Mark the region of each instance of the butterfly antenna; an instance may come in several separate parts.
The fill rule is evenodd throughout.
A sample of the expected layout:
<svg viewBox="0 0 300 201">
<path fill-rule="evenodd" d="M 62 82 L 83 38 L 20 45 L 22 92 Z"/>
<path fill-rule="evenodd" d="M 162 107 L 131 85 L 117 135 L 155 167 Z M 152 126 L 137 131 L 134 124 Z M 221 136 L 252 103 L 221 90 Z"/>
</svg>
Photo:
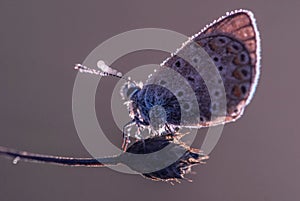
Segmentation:
<svg viewBox="0 0 300 201">
<path fill-rule="evenodd" d="M 5 147 L 0 146 L 0 155 L 13 159 L 13 163 L 16 164 L 20 161 L 32 162 L 43 163 L 48 163 L 57 165 L 68 166 L 73 166 L 80 167 L 78 166 L 89 167 L 105 167 L 119 164 L 119 156 L 115 156 L 103 158 L 80 158 L 64 157 L 58 156 L 44 155 L 21 151 Z"/>
<path fill-rule="evenodd" d="M 128 78 L 126 78 L 121 74 L 123 73 L 116 71 L 118 70 L 113 69 L 105 64 L 104 62 L 100 60 L 100 61 L 97 62 L 97 65 L 100 70 L 93 69 L 88 67 L 81 64 L 76 64 L 74 67 L 75 70 L 77 70 L 82 73 L 87 73 L 102 76 L 109 76 L 116 77 L 135 84 L 135 83 Z"/>
</svg>

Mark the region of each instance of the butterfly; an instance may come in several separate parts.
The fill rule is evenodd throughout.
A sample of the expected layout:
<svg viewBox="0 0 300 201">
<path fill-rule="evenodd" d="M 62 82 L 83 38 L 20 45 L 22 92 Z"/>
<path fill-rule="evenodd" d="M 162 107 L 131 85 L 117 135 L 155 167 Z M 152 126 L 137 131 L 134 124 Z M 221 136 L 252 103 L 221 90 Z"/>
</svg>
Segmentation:
<svg viewBox="0 0 300 201">
<path fill-rule="evenodd" d="M 237 10 L 229 13 L 210 24 L 193 36 L 179 49 L 161 64 L 161 68 L 151 76 L 143 86 L 125 78 L 121 74 L 102 63 L 102 72 L 79 64 L 74 67 L 79 71 L 104 76 L 114 76 L 127 81 L 121 90 L 122 95 L 128 102 L 128 107 L 132 120 L 127 126 L 136 125 L 140 127 L 150 127 L 158 130 L 162 124 L 165 130 L 158 135 L 152 136 L 144 140 L 137 141 L 128 147 L 129 143 L 129 136 L 124 132 L 123 146 L 124 153 L 118 156 L 113 156 L 105 158 L 74 158 L 42 155 L 20 151 L 0 146 L 0 155 L 14 158 L 14 164 L 21 160 L 73 166 L 102 167 L 121 164 L 131 160 L 125 153 L 145 154 L 159 150 L 168 145 L 172 145 L 169 154 L 177 155 L 176 150 L 181 149 L 183 154 L 172 164 L 154 172 L 145 173 L 141 171 L 142 175 L 148 178 L 165 181 L 183 179 L 185 174 L 189 172 L 192 165 L 203 163 L 208 157 L 199 150 L 191 148 L 181 142 L 177 134 L 177 127 L 207 127 L 234 121 L 241 117 L 246 106 L 250 103 L 256 88 L 260 72 L 260 39 L 253 12 L 245 10 Z M 215 81 L 210 73 L 201 74 L 200 62 L 204 69 L 208 66 L 218 72 Z M 210 61 L 203 64 L 203 54 L 198 53 L 203 50 Z M 161 163 L 160 157 L 155 157 L 151 160 Z M 128 165 L 134 170 L 139 171 L 138 166 Z M 158 117 L 164 116 L 164 122 L 157 121 Z M 221 86 L 222 91 L 218 87 L 210 89 L 208 85 L 215 86 Z M 222 106 L 220 99 L 225 101 Z M 206 79 L 203 75 L 207 75 Z"/>
<path fill-rule="evenodd" d="M 187 42 L 170 57 L 161 64 L 161 68 L 154 73 L 147 81 L 146 85 L 140 86 L 131 82 L 126 83 L 122 90 L 122 95 L 129 100 L 129 108 L 133 123 L 139 126 L 149 127 L 155 127 L 157 118 L 151 119 L 151 112 L 164 119 L 163 123 L 167 129 L 175 127 L 194 127 L 198 128 L 212 126 L 226 123 L 234 121 L 241 117 L 247 104 L 249 104 L 255 91 L 260 72 L 260 42 L 259 33 L 252 12 L 244 10 L 238 10 L 227 14 L 206 27 L 200 32 L 191 37 Z M 203 73 L 206 79 L 199 72 L 204 70 L 208 71 L 214 68 L 218 69 L 219 79 L 214 83 L 207 84 L 216 76 L 211 73 Z M 212 65 L 204 61 L 206 59 L 201 50 L 203 50 L 212 61 Z M 123 146 L 124 150 L 130 141 L 128 136 L 125 135 Z M 223 85 L 223 94 L 218 85 L 219 84 Z M 202 62 L 200 67 L 196 66 Z M 211 66 L 208 69 L 204 66 Z M 188 88 L 192 89 L 188 93 Z"/>
</svg>

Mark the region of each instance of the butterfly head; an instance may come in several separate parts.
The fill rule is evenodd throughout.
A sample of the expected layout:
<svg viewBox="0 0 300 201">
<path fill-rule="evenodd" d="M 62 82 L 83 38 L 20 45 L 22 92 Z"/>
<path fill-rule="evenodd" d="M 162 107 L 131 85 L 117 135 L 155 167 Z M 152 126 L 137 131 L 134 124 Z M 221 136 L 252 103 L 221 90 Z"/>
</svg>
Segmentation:
<svg viewBox="0 0 300 201">
<path fill-rule="evenodd" d="M 131 81 L 129 81 L 125 83 L 121 89 L 121 94 L 123 99 L 126 100 L 131 100 L 134 95 L 138 93 L 141 89 L 141 85 L 140 87 L 139 84 L 136 83 Z"/>
</svg>

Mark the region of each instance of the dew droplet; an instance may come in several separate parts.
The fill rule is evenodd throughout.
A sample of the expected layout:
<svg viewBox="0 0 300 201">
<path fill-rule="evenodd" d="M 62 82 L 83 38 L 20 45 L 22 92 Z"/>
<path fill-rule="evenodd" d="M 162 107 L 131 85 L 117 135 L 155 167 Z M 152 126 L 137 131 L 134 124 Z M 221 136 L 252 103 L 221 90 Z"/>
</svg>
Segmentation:
<svg viewBox="0 0 300 201">
<path fill-rule="evenodd" d="M 20 160 L 21 158 L 18 156 L 14 158 L 13 163 L 14 165 L 18 165 L 17 164 Z"/>
<path fill-rule="evenodd" d="M 112 69 L 103 62 L 105 61 L 99 60 L 97 63 L 97 67 L 102 70 L 102 71 L 107 72 L 111 71 Z"/>
</svg>

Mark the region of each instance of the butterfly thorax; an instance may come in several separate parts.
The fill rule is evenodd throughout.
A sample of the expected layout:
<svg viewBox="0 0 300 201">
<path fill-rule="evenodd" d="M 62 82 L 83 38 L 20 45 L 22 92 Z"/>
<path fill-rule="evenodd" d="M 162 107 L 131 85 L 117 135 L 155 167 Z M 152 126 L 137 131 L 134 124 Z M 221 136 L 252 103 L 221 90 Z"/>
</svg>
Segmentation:
<svg viewBox="0 0 300 201">
<path fill-rule="evenodd" d="M 133 114 L 133 118 L 135 118 L 137 122 L 143 125 L 151 125 L 151 127 L 157 128 L 161 125 L 165 125 L 166 123 L 170 125 L 179 125 L 181 116 L 179 103 L 175 95 L 171 93 L 168 89 L 158 85 L 150 84 L 145 86 L 131 97 L 130 102 L 131 100 L 130 107 L 130 113 Z"/>
</svg>

